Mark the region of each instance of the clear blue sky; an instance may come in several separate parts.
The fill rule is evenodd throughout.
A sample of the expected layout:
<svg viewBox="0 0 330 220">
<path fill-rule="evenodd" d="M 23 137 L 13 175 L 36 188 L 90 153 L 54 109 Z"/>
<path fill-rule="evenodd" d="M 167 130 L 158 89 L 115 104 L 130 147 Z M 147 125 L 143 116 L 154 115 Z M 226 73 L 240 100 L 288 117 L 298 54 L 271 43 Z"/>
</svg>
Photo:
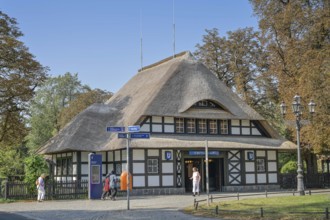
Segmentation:
<svg viewBox="0 0 330 220">
<path fill-rule="evenodd" d="M 21 39 L 40 63 L 50 68 L 49 74 L 53 76 L 62 75 L 67 72 L 77 73 L 83 84 L 113 92 L 117 92 L 141 67 L 140 56 L 140 37 L 142 29 L 143 43 L 143 66 L 148 65 L 173 55 L 173 0 L 41 0 L 0 0 L 0 10 L 12 17 L 17 19 L 18 25 L 24 35 Z M 174 0 L 174 17 L 176 29 L 176 53 L 189 50 L 193 52 L 197 43 L 201 43 L 206 29 L 218 28 L 222 36 L 229 31 L 233 31 L 239 28 L 252 27 L 257 28 L 257 18 L 253 16 L 252 7 L 247 0 Z"/>
</svg>

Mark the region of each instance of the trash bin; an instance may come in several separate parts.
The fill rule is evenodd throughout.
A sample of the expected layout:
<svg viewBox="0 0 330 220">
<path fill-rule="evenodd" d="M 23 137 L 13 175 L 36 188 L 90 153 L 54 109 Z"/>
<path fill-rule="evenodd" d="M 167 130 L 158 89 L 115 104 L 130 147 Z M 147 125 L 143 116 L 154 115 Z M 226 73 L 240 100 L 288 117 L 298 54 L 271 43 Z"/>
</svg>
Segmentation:
<svg viewBox="0 0 330 220">
<path fill-rule="evenodd" d="M 128 172 L 127 171 L 123 171 L 120 177 L 120 189 L 123 190 L 127 190 L 127 176 Z M 132 176 L 129 172 L 129 189 L 132 190 Z"/>
</svg>

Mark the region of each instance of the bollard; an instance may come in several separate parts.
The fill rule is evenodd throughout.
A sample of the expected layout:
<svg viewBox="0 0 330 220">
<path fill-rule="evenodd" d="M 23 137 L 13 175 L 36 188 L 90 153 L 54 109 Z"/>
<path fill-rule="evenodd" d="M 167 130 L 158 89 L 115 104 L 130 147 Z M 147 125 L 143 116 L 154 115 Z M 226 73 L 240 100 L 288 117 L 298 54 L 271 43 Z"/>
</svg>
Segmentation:
<svg viewBox="0 0 330 220">
<path fill-rule="evenodd" d="M 239 192 L 237 192 L 237 200 L 239 200 Z"/>
<path fill-rule="evenodd" d="M 262 206 L 260 209 L 260 214 L 262 218 L 264 214 Z"/>
<path fill-rule="evenodd" d="M 211 203 L 213 203 L 213 196 L 211 194 Z"/>
<path fill-rule="evenodd" d="M 327 207 L 325 210 L 325 219 L 329 219 L 329 211 Z"/>
<path fill-rule="evenodd" d="M 196 204 L 196 197 L 194 200 L 194 207 Z"/>
<path fill-rule="evenodd" d="M 195 206 L 195 210 L 197 210 L 198 206 L 198 202 L 196 202 Z"/>
<path fill-rule="evenodd" d="M 295 190 L 293 190 L 293 197 L 295 194 Z"/>
<path fill-rule="evenodd" d="M 265 194 L 266 198 L 268 197 L 267 190 L 265 190 Z"/>
<path fill-rule="evenodd" d="M 218 204 L 215 209 L 215 214 L 218 215 Z"/>
<path fill-rule="evenodd" d="M 309 190 L 309 194 L 311 197 L 311 190 Z"/>
</svg>

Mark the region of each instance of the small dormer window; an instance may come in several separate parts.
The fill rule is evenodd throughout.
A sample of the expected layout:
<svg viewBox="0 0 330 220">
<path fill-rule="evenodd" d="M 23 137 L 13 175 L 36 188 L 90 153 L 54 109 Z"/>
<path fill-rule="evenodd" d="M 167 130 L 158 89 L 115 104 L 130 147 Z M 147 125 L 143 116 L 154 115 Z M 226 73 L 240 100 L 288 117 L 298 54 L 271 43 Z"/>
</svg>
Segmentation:
<svg viewBox="0 0 330 220">
<path fill-rule="evenodd" d="M 200 101 L 194 104 L 193 107 L 196 108 L 214 108 L 224 110 L 224 109 L 217 104 L 209 100 L 204 100 Z"/>
</svg>

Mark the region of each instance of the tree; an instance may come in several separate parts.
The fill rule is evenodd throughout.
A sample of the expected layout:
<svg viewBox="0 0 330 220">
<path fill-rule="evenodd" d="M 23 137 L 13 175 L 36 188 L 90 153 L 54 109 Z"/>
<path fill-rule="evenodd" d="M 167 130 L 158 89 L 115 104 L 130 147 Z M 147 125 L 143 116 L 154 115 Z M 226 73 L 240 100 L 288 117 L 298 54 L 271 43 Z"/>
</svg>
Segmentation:
<svg viewBox="0 0 330 220">
<path fill-rule="evenodd" d="M 330 152 L 329 144 L 330 140 L 330 64 L 330 19 L 329 15 L 330 9 L 330 0 L 281 0 L 277 1 L 261 0 L 250 0 L 254 8 L 255 13 L 259 19 L 259 26 L 262 32 L 263 41 L 269 55 L 269 68 L 268 72 L 278 83 L 278 90 L 280 98 L 287 103 L 292 103 L 292 97 L 297 93 L 303 98 L 303 105 L 307 106 L 310 99 L 314 99 L 317 104 L 317 113 L 313 119 L 311 125 L 302 127 L 301 136 L 301 142 L 303 147 L 307 150 L 311 150 L 318 153 Z M 293 119 L 293 114 L 289 119 Z M 297 140 L 295 136 L 293 140 Z"/>
<path fill-rule="evenodd" d="M 84 93 L 80 94 L 65 107 L 60 111 L 59 116 L 59 124 L 60 128 L 62 128 L 69 122 L 78 114 L 89 106 L 95 103 L 102 103 L 111 98 L 112 94 L 112 93 L 98 89 L 94 89 L 96 90 L 91 90 Z"/>
<path fill-rule="evenodd" d="M 29 119 L 29 123 L 31 127 L 31 130 L 27 137 L 27 143 L 28 147 L 32 150 L 37 148 L 44 144 L 48 140 L 54 135 L 58 133 L 61 128 L 59 121 L 59 115 L 62 109 L 68 106 L 70 101 L 76 99 L 78 95 L 85 92 L 91 90 L 87 85 L 82 85 L 78 78 L 77 74 L 66 73 L 62 76 L 54 77 L 48 79 L 37 91 L 35 96 L 31 102 L 30 109 L 31 113 L 31 117 Z"/>
<path fill-rule="evenodd" d="M 280 118 L 278 112 L 276 118 L 273 114 L 277 112 L 276 104 L 278 103 L 278 97 L 277 82 L 268 72 L 268 55 L 260 40 L 260 34 L 251 28 L 245 28 L 227 32 L 227 37 L 220 37 L 217 29 L 206 30 L 207 34 L 203 36 L 203 45 L 197 44 L 197 49 L 194 53 L 197 58 L 202 62 L 222 81 L 243 99 L 247 103 L 254 108 L 267 119 L 271 120 L 272 124 L 279 128 L 279 124 Z"/>
<path fill-rule="evenodd" d="M 24 43 L 18 40 L 23 35 L 17 26 L 17 21 L 0 11 L 0 148 L 20 145 L 24 137 L 27 133 L 27 129 L 25 126 L 25 118 L 27 111 L 28 103 L 33 96 L 36 88 L 46 79 L 47 68 L 43 67 L 28 50 Z"/>
</svg>

